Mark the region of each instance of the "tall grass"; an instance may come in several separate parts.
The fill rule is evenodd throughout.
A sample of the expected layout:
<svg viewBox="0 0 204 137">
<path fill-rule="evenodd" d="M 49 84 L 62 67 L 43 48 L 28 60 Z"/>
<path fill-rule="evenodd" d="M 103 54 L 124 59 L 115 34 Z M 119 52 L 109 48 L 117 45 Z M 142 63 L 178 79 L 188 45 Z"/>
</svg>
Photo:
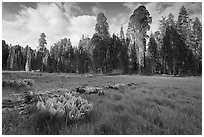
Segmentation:
<svg viewBox="0 0 204 137">
<path fill-rule="evenodd" d="M 19 115 L 17 111 L 8 112 L 2 115 L 2 134 L 18 134 L 49 135 L 47 134 L 56 135 L 62 134 L 83 135 L 95 134 L 100 135 L 122 135 L 134 134 L 145 135 L 149 134 L 153 135 L 162 134 L 170 135 L 179 134 L 202 134 L 202 111 L 201 106 L 202 102 L 202 98 L 197 98 L 193 97 L 201 95 L 201 91 L 199 92 L 190 91 L 184 87 L 177 88 L 177 89 L 169 87 L 159 87 L 154 88 L 150 85 L 146 84 L 142 86 L 138 84 L 138 86 L 132 87 L 132 86 L 116 90 L 112 89 L 107 89 L 104 96 L 100 96 L 92 94 L 81 94 L 82 98 L 86 99 L 94 104 L 94 108 L 92 112 L 83 119 L 76 121 L 67 120 L 66 117 L 60 118 L 50 118 L 48 114 L 35 112 L 28 115 Z M 52 88 L 53 81 L 50 86 Z M 66 87 L 65 82 L 63 87 Z M 166 94 L 163 94 L 164 90 Z"/>
</svg>

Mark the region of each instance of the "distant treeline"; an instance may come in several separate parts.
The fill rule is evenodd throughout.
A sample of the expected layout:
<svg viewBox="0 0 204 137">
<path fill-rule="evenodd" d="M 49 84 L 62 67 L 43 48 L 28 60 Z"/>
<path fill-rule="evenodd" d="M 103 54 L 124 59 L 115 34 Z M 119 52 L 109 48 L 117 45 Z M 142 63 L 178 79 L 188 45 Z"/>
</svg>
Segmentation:
<svg viewBox="0 0 204 137">
<path fill-rule="evenodd" d="M 2 43 L 2 62 L 3 70 L 38 70 L 46 72 L 83 73 L 124 74 L 130 74 L 134 73 L 143 74 L 153 74 L 158 73 L 163 74 L 184 75 L 188 74 L 198 75 L 202 74 L 202 25 L 200 21 L 197 17 L 194 19 L 190 19 L 186 8 L 182 6 L 179 13 L 178 19 L 175 22 L 174 17 L 170 12 L 169 17 L 164 17 L 159 21 L 160 29 L 149 36 L 148 37 L 147 32 L 150 28 L 150 24 L 152 23 L 152 18 L 145 6 L 139 6 L 130 17 L 126 37 L 124 34 L 122 24 L 121 26 L 120 35 L 110 35 L 107 20 L 103 13 L 99 13 L 97 17 L 97 22 L 95 26 L 95 32 L 91 38 L 87 37 L 83 35 L 77 47 L 72 46 L 70 39 L 64 38 L 51 46 L 50 50 L 47 49 L 46 35 L 43 33 L 40 34 L 38 49 L 34 50 L 27 46 L 24 48 L 18 45 L 13 46 L 9 45 L 3 40 Z"/>
</svg>

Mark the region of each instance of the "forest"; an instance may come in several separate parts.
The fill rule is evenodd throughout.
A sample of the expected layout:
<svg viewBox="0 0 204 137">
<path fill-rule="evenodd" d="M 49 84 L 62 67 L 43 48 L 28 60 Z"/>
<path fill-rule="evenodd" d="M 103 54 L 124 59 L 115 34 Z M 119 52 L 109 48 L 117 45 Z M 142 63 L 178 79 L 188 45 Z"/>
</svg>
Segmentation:
<svg viewBox="0 0 204 137">
<path fill-rule="evenodd" d="M 149 35 L 147 33 L 150 29 L 150 25 L 152 21 L 151 13 L 147 10 L 145 6 L 141 5 L 136 9 L 134 11 L 130 16 L 126 33 L 124 33 L 123 26 L 121 25 L 120 34 L 109 34 L 109 25 L 106 16 L 102 12 L 97 15 L 97 22 L 95 26 L 95 32 L 91 38 L 87 36 L 82 35 L 77 47 L 73 46 L 69 38 L 62 39 L 55 43 L 48 50 L 47 48 L 46 35 L 50 34 L 41 33 L 39 39 L 37 49 L 32 49 L 28 44 L 25 48 L 19 45 L 12 45 L 3 40 L 2 41 L 2 70 L 23 71 L 34 71 L 38 70 L 42 72 L 46 72 L 53 73 L 57 72 L 68 73 L 91 73 L 98 74 L 96 73 L 105 74 L 138 74 L 149 75 L 154 74 L 185 75 L 202 75 L 202 24 L 199 18 L 191 19 L 187 10 L 183 5 L 180 9 L 178 19 L 174 19 L 174 17 L 171 13 L 166 17 L 162 17 L 159 22 L 159 30 Z"/>
</svg>

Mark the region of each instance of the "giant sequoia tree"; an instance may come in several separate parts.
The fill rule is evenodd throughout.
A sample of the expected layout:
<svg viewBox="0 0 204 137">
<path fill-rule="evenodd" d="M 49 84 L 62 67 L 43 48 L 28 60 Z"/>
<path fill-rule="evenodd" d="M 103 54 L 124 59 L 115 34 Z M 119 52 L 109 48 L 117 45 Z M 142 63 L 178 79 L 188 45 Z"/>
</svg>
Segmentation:
<svg viewBox="0 0 204 137">
<path fill-rule="evenodd" d="M 128 26 L 127 35 L 127 36 L 130 40 L 130 50 L 136 50 L 137 57 L 137 61 L 139 69 L 139 73 L 143 73 L 141 72 L 144 71 L 145 64 L 145 60 L 146 42 L 147 32 L 150 28 L 150 25 L 149 25 L 152 21 L 152 17 L 150 17 L 150 13 L 148 11 L 145 6 L 142 5 L 137 8 L 130 17 Z M 136 46 L 137 47 L 132 47 L 132 46 Z M 134 60 L 133 58 L 132 60 Z"/>
</svg>

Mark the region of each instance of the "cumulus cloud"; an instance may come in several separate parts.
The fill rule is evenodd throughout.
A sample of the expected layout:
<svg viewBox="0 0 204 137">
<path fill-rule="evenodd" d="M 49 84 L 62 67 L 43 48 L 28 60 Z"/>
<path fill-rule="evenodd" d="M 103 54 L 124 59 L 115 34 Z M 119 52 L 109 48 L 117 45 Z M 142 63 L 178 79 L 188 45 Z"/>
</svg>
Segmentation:
<svg viewBox="0 0 204 137">
<path fill-rule="evenodd" d="M 90 15 L 82 16 L 74 16 L 82 10 L 74 3 L 68 3 L 64 4 L 58 3 L 38 3 L 38 5 L 35 9 L 30 7 L 23 7 L 21 11 L 15 14 L 16 19 L 11 21 L 5 20 L 2 21 L 3 37 L 7 42 L 13 44 L 13 45 L 18 44 L 24 46 L 28 45 L 34 48 L 38 47 L 38 41 L 40 33 L 44 32 L 47 37 L 48 49 L 54 43 L 58 41 L 62 38 L 71 38 L 71 41 L 74 47 L 77 45 L 81 35 L 84 34 L 90 36 L 94 32 L 95 16 L 88 16 Z"/>
<path fill-rule="evenodd" d="M 75 40 L 76 39 L 75 43 L 79 44 L 78 43 L 79 39 L 82 35 L 83 33 L 86 36 L 92 37 L 92 36 L 95 31 L 96 18 L 95 16 L 83 15 L 85 16 L 80 16 L 71 18 L 70 21 L 70 26 L 72 27 L 68 27 L 67 31 L 70 33 L 68 34 L 71 39 L 71 40 Z"/>
<path fill-rule="evenodd" d="M 92 12 L 93 14 L 97 16 L 100 12 L 103 12 L 105 15 L 106 13 L 105 9 L 94 6 L 92 8 L 91 6 Z"/>
</svg>

